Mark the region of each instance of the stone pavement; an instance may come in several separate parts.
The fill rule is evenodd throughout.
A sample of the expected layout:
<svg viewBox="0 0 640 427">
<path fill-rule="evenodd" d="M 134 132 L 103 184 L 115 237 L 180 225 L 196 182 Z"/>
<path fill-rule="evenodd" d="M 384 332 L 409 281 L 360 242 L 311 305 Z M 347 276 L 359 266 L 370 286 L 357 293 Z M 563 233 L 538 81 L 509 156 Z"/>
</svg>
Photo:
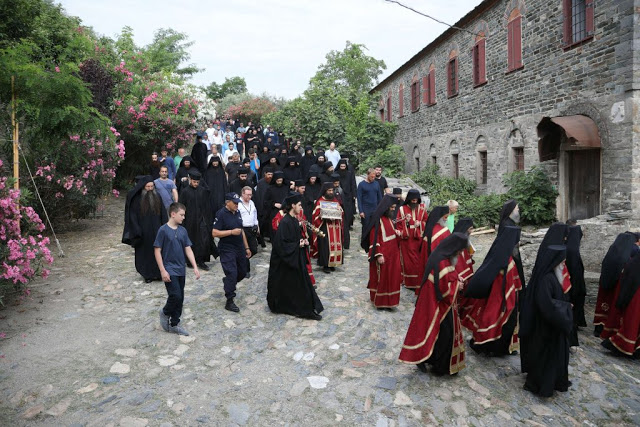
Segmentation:
<svg viewBox="0 0 640 427">
<path fill-rule="evenodd" d="M 49 279 L 33 284 L 30 298 L 0 310 L 0 357 L 0 425 L 180 426 L 185 425 L 374 425 L 378 426 L 433 425 L 625 425 L 640 424 L 640 362 L 609 356 L 587 329 L 580 332 L 581 345 L 571 357 L 570 378 L 573 382 L 570 391 L 545 400 L 524 391 L 519 357 L 489 358 L 477 356 L 468 348 L 466 369 L 454 377 L 435 377 L 396 361 L 412 313 L 415 297 L 403 290 L 400 307 L 395 312 L 377 311 L 370 305 L 366 288 L 368 269 L 365 254 L 354 245 L 346 254 L 345 265 L 330 275 L 317 272 L 318 293 L 325 306 L 324 319 L 318 322 L 269 313 L 266 303 L 266 282 L 269 253 L 265 251 L 252 260 L 254 276 L 239 285 L 239 315 L 225 311 L 219 262 L 197 282 L 191 272 L 187 278 L 184 323 L 192 335 L 184 338 L 161 331 L 157 312 L 165 300 L 164 286 L 158 282 L 145 284 L 134 270 L 132 249 L 120 243 L 123 200 L 110 200 L 104 218 L 82 222 L 86 229 L 60 236 L 67 256 L 57 261 Z M 488 250 L 491 237 L 476 242 L 479 252 Z"/>
</svg>

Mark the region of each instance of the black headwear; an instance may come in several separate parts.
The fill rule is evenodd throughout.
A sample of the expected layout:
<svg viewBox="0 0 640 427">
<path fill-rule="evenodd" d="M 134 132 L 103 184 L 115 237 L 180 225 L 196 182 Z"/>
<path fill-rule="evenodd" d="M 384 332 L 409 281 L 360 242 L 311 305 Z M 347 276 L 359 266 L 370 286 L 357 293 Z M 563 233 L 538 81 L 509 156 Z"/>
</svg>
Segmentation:
<svg viewBox="0 0 640 427">
<path fill-rule="evenodd" d="M 323 165 L 322 169 L 323 171 L 323 173 L 325 173 L 331 168 L 333 168 L 333 166 L 331 162 L 330 161 L 326 161 Z"/>
<path fill-rule="evenodd" d="M 453 232 L 467 233 L 468 229 L 474 227 L 473 220 L 470 218 L 466 217 L 458 220 L 458 221 L 454 228 Z"/>
<path fill-rule="evenodd" d="M 250 170 L 244 167 L 239 167 L 237 171 L 237 175 L 246 174 L 248 174 Z"/>
<path fill-rule="evenodd" d="M 625 232 L 618 235 L 603 259 L 600 278 L 600 287 L 605 290 L 609 290 L 613 289 L 619 278 L 624 266 L 629 260 L 633 247 L 637 240 L 637 236 L 633 233 Z"/>
<path fill-rule="evenodd" d="M 399 196 L 402 194 L 402 189 L 397 187 L 395 187 L 394 189 L 393 187 L 392 194 Z"/>
<path fill-rule="evenodd" d="M 546 248 L 552 245 L 565 245 L 569 229 L 565 223 L 557 222 L 551 225 L 545 235 L 539 247 L 536 258 L 536 265 L 541 255 L 546 251 Z M 534 270 L 532 270 L 531 274 L 532 278 L 535 274 L 535 263 L 534 266 Z"/>
<path fill-rule="evenodd" d="M 339 174 L 334 172 L 335 173 L 332 173 L 330 177 L 331 177 L 333 183 L 334 182 L 340 181 L 340 176 Z"/>
<path fill-rule="evenodd" d="M 293 205 L 298 203 L 302 201 L 302 196 L 300 193 L 296 192 L 289 192 L 289 193 L 285 198 L 283 202 L 283 205 L 288 208 Z"/>
<path fill-rule="evenodd" d="M 342 158 L 339 160 L 336 166 L 336 170 L 338 170 L 340 169 L 340 165 L 343 164 L 347 166 L 347 170 L 348 168 L 348 164 L 346 159 Z"/>
<path fill-rule="evenodd" d="M 510 216 L 513 211 L 517 205 L 518 204 L 516 200 L 512 199 L 511 199 L 504 203 L 504 204 L 501 211 L 499 223 L 499 232 L 505 220 L 509 219 Z M 512 224 L 506 224 L 509 225 L 514 225 Z"/>
<path fill-rule="evenodd" d="M 584 272 L 584 268 L 580 253 L 580 246 L 582 235 L 582 230 L 580 226 L 577 225 L 573 226 L 569 226 L 566 244 L 567 248 L 567 254 L 566 263 L 572 282 L 576 279 L 583 276 Z"/>
<path fill-rule="evenodd" d="M 616 307 L 621 310 L 625 309 L 631 301 L 640 287 L 640 253 L 637 254 L 625 265 L 621 280 L 620 289 L 620 293 L 616 302 Z"/>
<path fill-rule="evenodd" d="M 430 274 L 433 273 L 433 281 L 435 290 L 435 294 L 438 301 L 442 300 L 443 296 L 439 287 L 439 276 L 440 274 L 439 265 L 441 261 L 450 258 L 459 251 L 468 246 L 468 235 L 461 233 L 453 233 L 442 241 L 429 257 L 425 269 L 421 284 L 422 287 L 427 280 Z"/>
<path fill-rule="evenodd" d="M 373 252 L 370 259 L 370 262 L 375 261 L 376 241 L 381 218 L 389 209 L 393 205 L 398 203 L 398 198 L 394 196 L 386 194 L 378 205 L 375 211 L 370 218 L 368 223 L 362 234 L 361 246 L 365 251 L 369 251 L 369 246 L 373 244 Z M 369 238 L 372 229 L 376 229 L 373 242 L 370 242 Z"/>
<path fill-rule="evenodd" d="M 188 174 L 190 179 L 191 178 L 193 180 L 201 180 L 202 176 L 200 172 L 196 169 L 192 170 L 191 167 Z"/>
<path fill-rule="evenodd" d="M 443 216 L 449 213 L 449 206 L 436 206 L 429 214 L 428 219 L 426 223 L 425 230 L 422 237 L 427 237 L 427 254 L 431 254 L 431 244 L 432 232 L 434 227 Z"/>
<path fill-rule="evenodd" d="M 514 247 L 518 244 L 520 237 L 520 227 L 507 226 L 501 234 L 497 236 L 487 254 L 482 264 L 474 274 L 469 283 L 465 291 L 465 297 L 474 298 L 488 298 L 494 281 L 500 270 L 504 270 L 504 280 L 506 280 L 506 270 Z"/>
<path fill-rule="evenodd" d="M 183 157 L 180 163 L 179 168 L 185 167 L 186 168 L 184 163 L 187 161 L 191 162 L 190 163 L 190 168 L 195 166 L 195 164 L 191 156 L 187 155 L 188 156 Z"/>
<path fill-rule="evenodd" d="M 408 191 L 408 192 L 404 202 L 404 205 L 408 205 L 411 200 L 416 199 L 418 200 L 418 203 L 421 203 L 421 196 L 419 190 L 415 189 L 412 189 Z"/>
<path fill-rule="evenodd" d="M 217 167 L 220 168 L 222 167 L 222 163 L 220 157 L 216 155 L 211 157 L 208 164 L 208 168 L 212 168 L 215 167 L 211 164 L 216 161 L 219 163 Z"/>
<path fill-rule="evenodd" d="M 271 183 L 275 185 L 277 179 L 282 178 L 284 181 L 284 174 L 282 171 L 278 170 L 277 169 L 274 173 L 273 171 L 273 177 Z"/>
<path fill-rule="evenodd" d="M 300 187 L 305 185 L 304 181 L 301 179 L 296 179 L 294 182 L 295 187 Z"/>
<path fill-rule="evenodd" d="M 136 225 L 130 221 L 130 217 L 129 213 L 131 209 L 131 204 L 134 197 L 141 193 L 147 183 L 154 181 L 151 175 L 141 175 L 136 177 L 136 182 L 134 188 L 127 193 L 125 208 L 125 224 L 121 241 L 126 244 L 133 246 L 137 245 L 141 241 L 142 231 L 136 227 Z"/>
<path fill-rule="evenodd" d="M 535 274 L 533 274 L 526 289 L 521 307 L 520 320 L 520 326 L 519 335 L 526 338 L 534 330 L 536 309 L 535 306 L 535 294 L 541 280 L 566 258 L 566 246 L 560 245 L 552 245 L 545 248 L 538 258 L 534 267 Z"/>
</svg>

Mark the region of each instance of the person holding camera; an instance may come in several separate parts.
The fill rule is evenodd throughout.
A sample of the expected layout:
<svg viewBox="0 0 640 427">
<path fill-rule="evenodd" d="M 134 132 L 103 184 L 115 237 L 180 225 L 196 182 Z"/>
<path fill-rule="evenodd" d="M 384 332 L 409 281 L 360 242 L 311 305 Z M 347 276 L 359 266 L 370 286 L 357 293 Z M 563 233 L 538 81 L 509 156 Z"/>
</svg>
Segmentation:
<svg viewBox="0 0 640 427">
<path fill-rule="evenodd" d="M 258 253 L 258 243 L 259 229 L 257 211 L 255 204 L 252 200 L 253 190 L 249 185 L 242 188 L 241 195 L 241 202 L 239 205 L 239 210 L 242 217 L 242 222 L 243 228 L 252 257 Z M 246 278 L 250 278 L 250 260 L 247 260 L 247 269 Z"/>
</svg>

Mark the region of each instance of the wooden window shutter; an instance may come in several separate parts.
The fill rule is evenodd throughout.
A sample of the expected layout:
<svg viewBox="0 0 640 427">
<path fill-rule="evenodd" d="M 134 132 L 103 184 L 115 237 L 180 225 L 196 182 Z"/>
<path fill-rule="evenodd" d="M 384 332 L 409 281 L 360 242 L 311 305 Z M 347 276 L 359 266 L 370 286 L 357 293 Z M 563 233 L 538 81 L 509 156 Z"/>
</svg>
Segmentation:
<svg viewBox="0 0 640 427">
<path fill-rule="evenodd" d="M 521 25 L 522 23 L 522 17 L 520 16 L 513 20 L 514 24 L 513 29 L 514 53 L 514 68 L 520 68 L 522 65 L 522 29 Z"/>
<path fill-rule="evenodd" d="M 585 0 L 586 20 L 586 34 L 588 38 L 594 35 L 595 26 L 594 11 L 594 0 Z"/>
<path fill-rule="evenodd" d="M 486 56 L 485 52 L 486 44 L 486 39 L 482 39 L 478 45 L 478 55 L 479 69 L 478 67 L 479 74 L 478 76 L 479 80 L 478 84 L 486 83 Z"/>
<path fill-rule="evenodd" d="M 563 37 L 564 45 L 567 46 L 571 45 L 573 41 L 572 40 L 572 0 L 563 0 Z"/>
<path fill-rule="evenodd" d="M 446 71 L 447 77 L 447 96 L 450 97 L 452 96 L 453 90 L 452 92 L 453 87 L 452 80 L 452 62 L 450 61 L 448 62 L 447 63 Z"/>
<path fill-rule="evenodd" d="M 399 104 L 399 117 L 402 117 L 404 114 L 404 110 L 403 112 L 404 106 L 404 86 L 402 85 L 400 85 L 398 93 L 399 99 L 398 106 Z"/>
<path fill-rule="evenodd" d="M 435 75 L 435 71 L 433 68 L 429 73 L 429 103 L 432 105 L 436 103 L 436 96 Z"/>
<path fill-rule="evenodd" d="M 392 121 L 392 105 L 391 98 L 390 93 L 387 99 L 387 121 L 390 122 Z"/>
<path fill-rule="evenodd" d="M 458 94 L 458 83 L 459 79 L 458 68 L 458 59 L 457 56 L 454 60 L 454 70 L 455 72 L 453 86 L 454 91 L 453 93 L 454 95 Z"/>
<path fill-rule="evenodd" d="M 422 101 L 425 105 L 429 103 L 429 94 L 428 79 L 428 75 L 422 78 Z"/>
<path fill-rule="evenodd" d="M 514 52 L 513 39 L 513 21 L 509 22 L 507 27 L 508 33 L 507 53 L 508 59 L 508 70 L 510 70 L 514 69 L 514 63 L 513 56 L 514 58 L 513 50 Z"/>
</svg>

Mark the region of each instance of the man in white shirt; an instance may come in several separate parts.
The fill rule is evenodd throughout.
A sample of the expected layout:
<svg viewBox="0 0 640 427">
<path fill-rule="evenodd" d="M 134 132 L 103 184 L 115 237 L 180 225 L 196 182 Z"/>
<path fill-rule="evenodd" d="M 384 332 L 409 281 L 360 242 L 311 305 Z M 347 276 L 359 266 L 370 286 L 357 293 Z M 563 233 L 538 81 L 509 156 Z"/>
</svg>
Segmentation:
<svg viewBox="0 0 640 427">
<path fill-rule="evenodd" d="M 205 130 L 205 131 L 208 136 L 209 141 L 211 142 L 212 139 L 214 134 L 215 129 L 213 123 L 210 123 L 209 127 Z"/>
<path fill-rule="evenodd" d="M 222 149 L 222 141 L 223 143 L 222 137 L 219 130 L 218 132 L 217 128 L 213 133 L 213 137 L 211 139 L 211 143 L 216 145 L 218 147 L 218 151 L 221 151 Z"/>
<path fill-rule="evenodd" d="M 341 158 L 339 152 L 335 149 L 336 145 L 333 141 L 330 144 L 329 150 L 325 151 L 325 157 L 327 161 L 331 161 L 332 165 L 336 168 Z"/>
<path fill-rule="evenodd" d="M 238 208 L 242 217 L 243 228 L 252 257 L 258 252 L 258 246 L 257 237 L 259 233 L 257 210 L 253 201 L 251 200 L 253 191 L 250 186 L 246 186 L 242 189 L 241 202 Z M 247 273 L 246 278 L 250 278 L 250 260 L 247 260 Z"/>
</svg>

